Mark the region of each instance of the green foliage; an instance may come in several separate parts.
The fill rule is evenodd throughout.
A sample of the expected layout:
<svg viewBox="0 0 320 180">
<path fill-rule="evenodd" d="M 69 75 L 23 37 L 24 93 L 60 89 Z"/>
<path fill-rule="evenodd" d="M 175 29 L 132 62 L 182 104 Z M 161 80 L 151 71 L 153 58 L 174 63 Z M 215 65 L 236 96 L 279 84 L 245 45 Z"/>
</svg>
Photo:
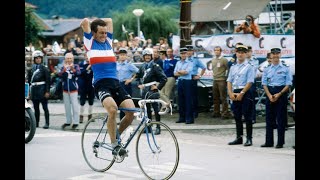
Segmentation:
<svg viewBox="0 0 320 180">
<path fill-rule="evenodd" d="M 60 17 L 71 18 L 97 17 L 110 17 L 113 11 L 124 11 L 127 6 L 131 4 L 134 4 L 142 2 L 152 2 L 158 6 L 163 5 L 180 6 L 180 0 L 75 0 L 26 0 L 26 2 L 30 3 L 38 7 L 37 12 L 42 18 L 47 19 L 54 15 L 59 15 Z"/>
<path fill-rule="evenodd" d="M 25 7 L 25 46 L 29 45 L 30 42 L 35 45 L 37 44 L 40 37 L 40 33 L 42 30 L 38 25 L 36 21 L 32 15 L 33 11 L 33 9 L 31 8 Z"/>
<path fill-rule="evenodd" d="M 152 39 L 153 43 L 158 42 L 159 37 L 167 37 L 170 32 L 175 34 L 178 30 L 178 24 L 172 20 L 174 19 L 179 12 L 179 10 L 173 6 L 166 5 L 158 6 L 152 3 L 147 3 L 143 1 L 139 1 L 130 5 L 123 11 L 113 11 L 112 16 L 113 20 L 114 38 L 121 40 L 126 40 L 126 34 L 122 30 L 122 23 L 128 32 L 128 33 L 132 32 L 137 36 L 137 17 L 131 12 L 135 9 L 143 9 L 144 13 L 140 18 L 140 29 L 143 33 L 146 39 Z"/>
</svg>

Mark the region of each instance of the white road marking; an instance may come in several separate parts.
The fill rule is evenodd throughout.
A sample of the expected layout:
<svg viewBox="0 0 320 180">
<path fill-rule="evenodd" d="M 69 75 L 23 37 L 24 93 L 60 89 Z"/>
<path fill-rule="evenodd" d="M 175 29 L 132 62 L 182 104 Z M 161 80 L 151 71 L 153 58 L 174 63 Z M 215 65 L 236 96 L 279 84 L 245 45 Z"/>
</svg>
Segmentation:
<svg viewBox="0 0 320 180">
<path fill-rule="evenodd" d="M 100 173 L 97 172 L 95 173 L 81 175 L 68 178 L 68 179 L 73 180 L 103 180 L 107 179 L 108 180 L 129 180 L 140 179 L 144 179 L 145 177 L 141 171 L 140 172 L 142 173 L 136 173 L 125 171 L 124 171 L 109 169 L 108 171 Z M 169 172 L 167 171 L 168 167 L 172 167 L 172 164 L 167 164 L 169 165 L 165 165 L 157 166 L 157 168 L 146 168 L 146 170 L 151 171 L 153 171 L 149 174 L 152 176 L 158 175 L 163 173 L 168 174 Z M 185 164 L 179 164 L 178 167 L 177 172 L 185 172 L 189 170 L 196 170 L 203 169 L 203 168 Z M 133 169 L 141 169 L 137 166 L 133 166 L 135 167 L 130 167 Z"/>
</svg>

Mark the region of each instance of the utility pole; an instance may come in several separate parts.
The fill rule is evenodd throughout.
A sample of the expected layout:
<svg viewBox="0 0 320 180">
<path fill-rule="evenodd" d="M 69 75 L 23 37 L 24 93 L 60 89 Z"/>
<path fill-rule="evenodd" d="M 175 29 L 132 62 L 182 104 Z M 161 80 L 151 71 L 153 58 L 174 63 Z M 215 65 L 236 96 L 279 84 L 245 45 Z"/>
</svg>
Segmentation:
<svg viewBox="0 0 320 180">
<path fill-rule="evenodd" d="M 180 0 L 180 23 L 179 21 L 180 29 L 180 47 L 185 47 L 186 45 L 190 45 L 192 44 L 191 35 L 191 6 L 192 0 Z"/>
</svg>

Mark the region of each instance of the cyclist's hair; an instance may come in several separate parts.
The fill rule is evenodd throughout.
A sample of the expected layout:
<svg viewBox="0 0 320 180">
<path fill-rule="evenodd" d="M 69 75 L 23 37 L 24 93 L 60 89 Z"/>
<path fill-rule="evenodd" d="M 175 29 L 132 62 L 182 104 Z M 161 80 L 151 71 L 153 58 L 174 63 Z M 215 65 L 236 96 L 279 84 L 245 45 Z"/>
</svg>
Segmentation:
<svg viewBox="0 0 320 180">
<path fill-rule="evenodd" d="M 90 27 L 93 32 L 97 33 L 98 29 L 98 26 L 107 26 L 107 23 L 101 19 L 94 19 L 96 20 L 92 21 Z"/>
</svg>

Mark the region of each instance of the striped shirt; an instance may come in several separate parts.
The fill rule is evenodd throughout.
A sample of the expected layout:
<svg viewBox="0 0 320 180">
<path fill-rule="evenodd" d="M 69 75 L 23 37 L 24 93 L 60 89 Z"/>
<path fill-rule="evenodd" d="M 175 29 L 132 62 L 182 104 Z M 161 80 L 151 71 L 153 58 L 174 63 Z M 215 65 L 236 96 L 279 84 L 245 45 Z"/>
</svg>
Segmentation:
<svg viewBox="0 0 320 180">
<path fill-rule="evenodd" d="M 106 41 L 103 43 L 96 41 L 93 37 L 93 36 L 92 32 L 88 33 L 84 32 L 84 46 L 87 52 L 87 55 L 89 59 L 93 73 L 93 85 L 98 81 L 101 79 L 108 78 L 117 79 L 118 81 L 117 74 L 117 67 L 115 54 L 114 54 L 112 46 L 112 34 L 108 32 L 107 35 Z"/>
</svg>

